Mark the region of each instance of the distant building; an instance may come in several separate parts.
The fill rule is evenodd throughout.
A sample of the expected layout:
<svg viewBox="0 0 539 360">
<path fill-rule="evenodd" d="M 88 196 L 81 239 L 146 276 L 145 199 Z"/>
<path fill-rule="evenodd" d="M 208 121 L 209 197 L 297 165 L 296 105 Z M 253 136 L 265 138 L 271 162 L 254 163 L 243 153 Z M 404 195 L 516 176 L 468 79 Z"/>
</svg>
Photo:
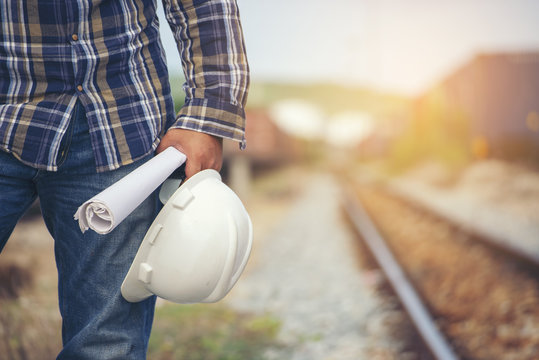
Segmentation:
<svg viewBox="0 0 539 360">
<path fill-rule="evenodd" d="M 300 149 L 299 145 L 293 138 L 282 131 L 273 121 L 267 109 L 260 108 L 248 109 L 246 115 L 247 120 L 246 125 L 246 132 L 247 146 L 245 150 L 240 150 L 237 142 L 225 142 L 224 155 L 226 161 L 239 157 L 247 158 L 254 170 L 261 168 L 271 167 L 297 159 L 300 155 Z"/>
<path fill-rule="evenodd" d="M 245 201 L 249 198 L 252 177 L 257 173 L 269 169 L 274 168 L 298 159 L 301 153 L 299 143 L 290 136 L 282 131 L 273 121 L 267 109 L 262 108 L 248 109 L 246 113 L 246 130 L 247 148 L 241 151 L 237 142 L 227 141 L 224 142 L 224 154 L 222 174 L 225 182 Z"/>
</svg>

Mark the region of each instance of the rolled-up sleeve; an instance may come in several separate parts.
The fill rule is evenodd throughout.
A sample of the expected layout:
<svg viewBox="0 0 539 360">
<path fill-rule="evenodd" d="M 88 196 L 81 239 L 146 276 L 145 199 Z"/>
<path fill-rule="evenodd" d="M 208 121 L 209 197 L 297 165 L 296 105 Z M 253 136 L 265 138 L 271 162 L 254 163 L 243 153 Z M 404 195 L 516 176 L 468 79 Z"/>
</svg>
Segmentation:
<svg viewBox="0 0 539 360">
<path fill-rule="evenodd" d="M 177 115 L 173 128 L 184 128 L 238 141 L 245 146 L 245 107 L 250 78 L 243 34 L 236 0 L 163 0 L 165 13 L 177 43 L 186 80 L 184 88 L 186 94 L 185 103 Z"/>
</svg>

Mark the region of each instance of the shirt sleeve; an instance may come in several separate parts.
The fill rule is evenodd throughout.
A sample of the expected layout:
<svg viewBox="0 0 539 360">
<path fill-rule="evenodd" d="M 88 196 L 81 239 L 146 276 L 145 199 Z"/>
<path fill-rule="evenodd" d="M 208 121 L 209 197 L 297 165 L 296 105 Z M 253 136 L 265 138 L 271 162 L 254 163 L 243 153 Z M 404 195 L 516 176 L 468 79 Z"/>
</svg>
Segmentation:
<svg viewBox="0 0 539 360">
<path fill-rule="evenodd" d="M 185 128 L 239 141 L 243 147 L 245 143 L 245 115 L 244 108 L 246 103 L 249 84 L 249 67 L 246 55 L 243 34 L 236 0 L 163 0 L 166 17 L 177 43 L 186 80 L 184 88 L 186 94 L 185 103 L 171 128 Z"/>
</svg>

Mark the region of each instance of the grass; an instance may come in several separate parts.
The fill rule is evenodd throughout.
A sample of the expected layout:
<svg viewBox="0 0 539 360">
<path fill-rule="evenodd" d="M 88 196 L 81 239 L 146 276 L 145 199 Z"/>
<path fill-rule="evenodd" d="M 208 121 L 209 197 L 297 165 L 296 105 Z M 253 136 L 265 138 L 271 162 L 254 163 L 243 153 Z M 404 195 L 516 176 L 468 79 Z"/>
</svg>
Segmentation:
<svg viewBox="0 0 539 360">
<path fill-rule="evenodd" d="M 49 359 L 55 358 L 61 341 L 59 332 L 57 332 L 59 325 L 56 319 L 51 319 L 46 314 L 34 312 L 33 304 L 17 300 L 9 300 L 1 299 L 0 304 L 0 358 L 8 360 Z"/>
<path fill-rule="evenodd" d="M 269 315 L 257 316 L 237 312 L 222 305 L 216 304 L 179 305 L 169 304 L 157 308 L 147 358 L 153 360 L 173 360 L 177 359 L 200 360 L 263 360 L 264 349 L 282 347 L 276 339 L 281 326 L 280 321 Z M 60 349 L 59 324 L 45 316 L 33 313 L 19 300 L 2 300 L 0 304 L 0 359 L 21 360 L 43 358 L 54 358 Z"/>
<path fill-rule="evenodd" d="M 281 346 L 276 339 L 281 323 L 270 315 L 258 316 L 240 313 L 218 304 L 212 304 L 182 305 L 168 304 L 157 308 L 152 334 L 150 340 L 148 355 L 148 359 L 165 360 L 185 359 L 194 360 L 253 360 L 262 359 L 265 348 Z"/>
</svg>

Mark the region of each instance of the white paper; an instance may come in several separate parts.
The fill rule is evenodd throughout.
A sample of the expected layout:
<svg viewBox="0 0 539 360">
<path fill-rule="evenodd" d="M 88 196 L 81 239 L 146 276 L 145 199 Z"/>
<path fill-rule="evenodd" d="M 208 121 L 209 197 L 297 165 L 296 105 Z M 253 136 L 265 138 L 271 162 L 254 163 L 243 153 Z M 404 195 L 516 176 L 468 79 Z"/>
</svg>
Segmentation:
<svg viewBox="0 0 539 360">
<path fill-rule="evenodd" d="M 79 225 L 82 232 L 91 229 L 100 234 L 106 234 L 111 231 L 120 223 L 139 205 L 180 166 L 186 161 L 186 156 L 175 148 L 169 147 L 112 185 L 82 204 L 74 215 L 74 219 L 79 221 Z"/>
</svg>

